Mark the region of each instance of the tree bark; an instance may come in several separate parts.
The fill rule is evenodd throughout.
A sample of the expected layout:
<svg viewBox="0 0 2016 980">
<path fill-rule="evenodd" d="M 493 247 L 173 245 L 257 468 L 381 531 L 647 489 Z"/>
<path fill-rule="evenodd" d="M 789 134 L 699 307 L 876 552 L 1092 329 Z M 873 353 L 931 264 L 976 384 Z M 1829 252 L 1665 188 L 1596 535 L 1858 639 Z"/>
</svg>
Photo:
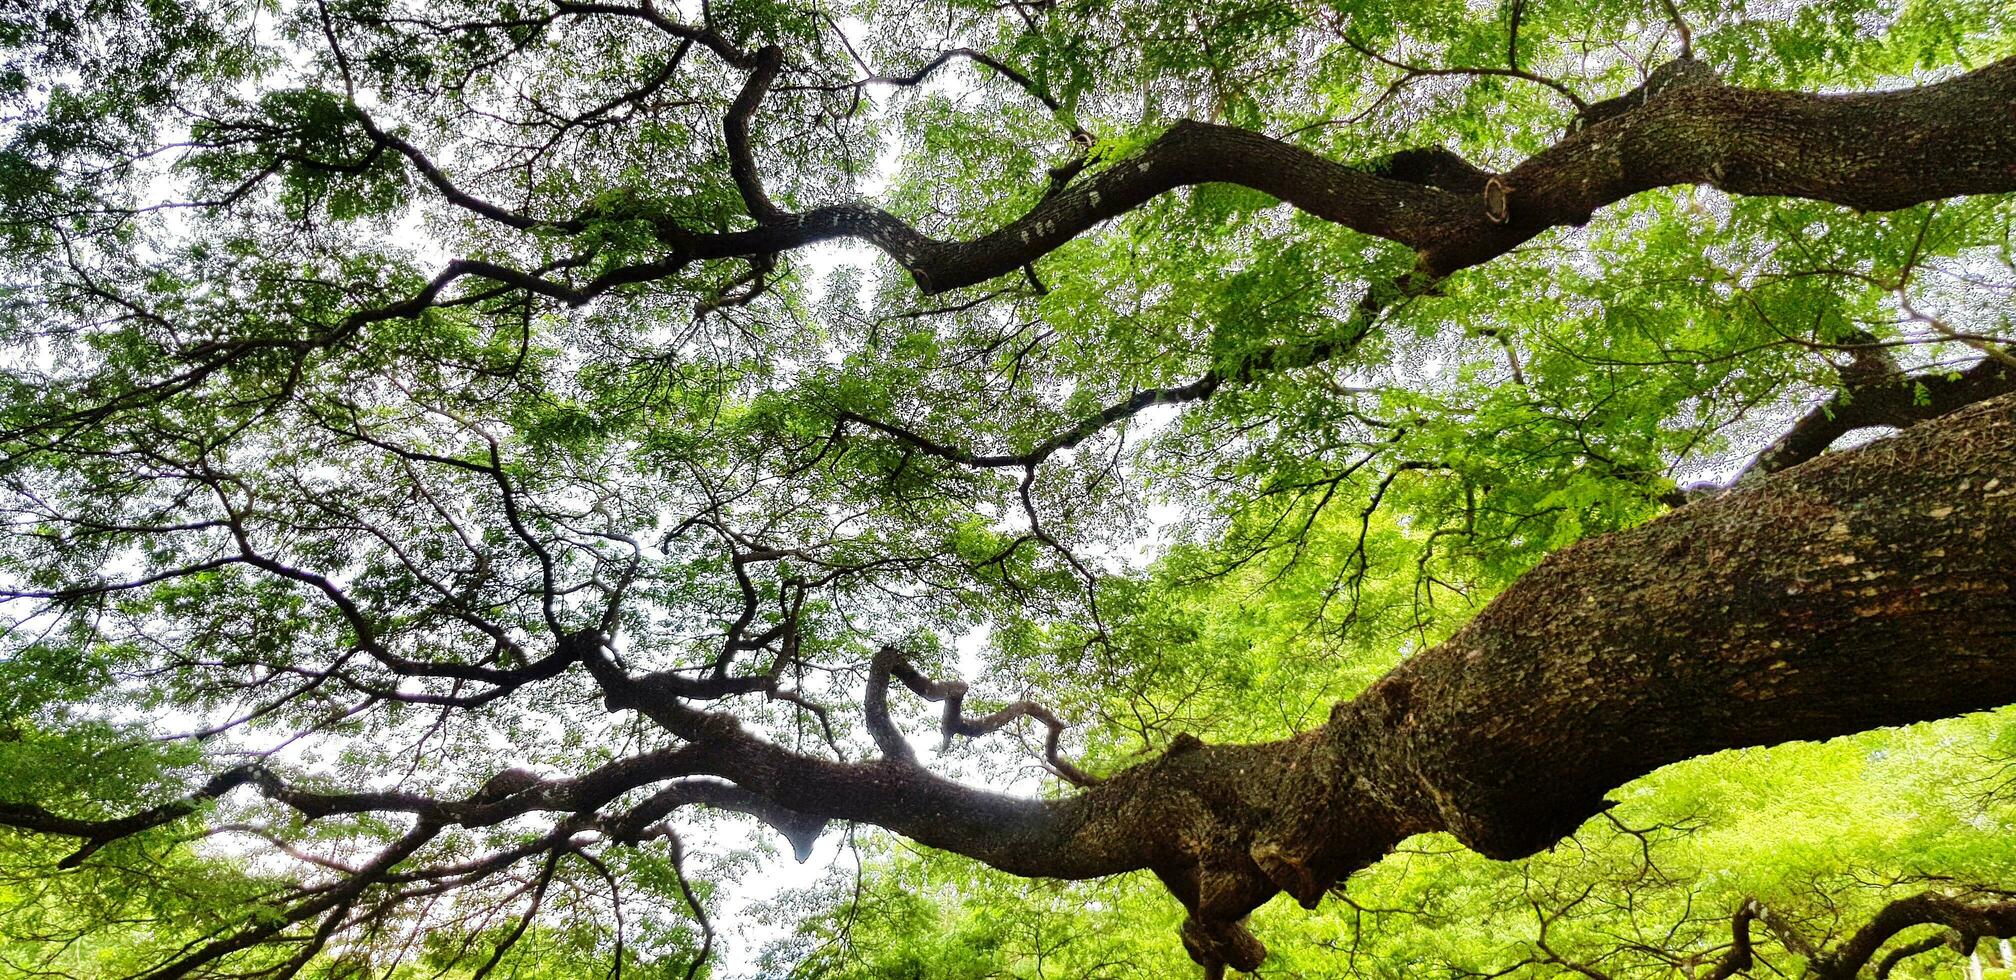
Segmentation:
<svg viewBox="0 0 2016 980">
<path fill-rule="evenodd" d="M 1332 885 L 1414 833 L 1443 830 L 1490 858 L 1521 858 L 1560 840 L 1605 807 L 1606 791 L 1663 765 L 1722 749 L 1823 738 L 2016 703 L 2016 396 L 2001 396 L 1866 446 L 1781 471 L 1625 532 L 1584 541 L 1554 554 L 1509 588 L 1448 642 L 1407 660 L 1315 730 L 1272 744 L 1212 746 L 1184 737 L 1162 757 L 1061 801 L 1027 800 L 951 783 L 902 758 L 845 764 L 805 758 L 743 732 L 732 720 L 682 707 L 598 662 L 612 707 L 633 707 L 708 748 L 698 767 L 797 812 L 869 822 L 1020 875 L 1081 878 L 1152 868 L 1190 912 L 1183 940 L 1207 972 L 1257 967 L 1265 950 L 1242 926 L 1248 912 L 1282 890 L 1312 907 Z"/>
</svg>

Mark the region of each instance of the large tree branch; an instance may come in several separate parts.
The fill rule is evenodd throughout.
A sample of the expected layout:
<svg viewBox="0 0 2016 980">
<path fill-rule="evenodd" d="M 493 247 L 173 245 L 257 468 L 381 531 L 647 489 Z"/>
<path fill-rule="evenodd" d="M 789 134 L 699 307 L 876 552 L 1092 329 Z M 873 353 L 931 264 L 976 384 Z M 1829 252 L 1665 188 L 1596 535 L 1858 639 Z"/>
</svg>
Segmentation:
<svg viewBox="0 0 2016 980">
<path fill-rule="evenodd" d="M 1433 278 L 1490 260 L 1551 227 L 1581 224 L 1601 207 L 1657 187 L 1705 183 L 1738 194 L 1804 197 L 1866 210 L 1891 210 L 1945 197 L 2016 191 L 2016 57 L 1944 82 L 1898 91 L 1841 95 L 1759 91 L 1723 85 L 1701 68 L 1663 73 L 1626 109 L 1579 130 L 1492 180 L 1478 193 L 1455 192 L 1333 162 L 1295 146 L 1246 130 L 1192 121 L 1179 122 L 1141 152 L 1048 197 L 1020 217 L 979 238 L 958 243 L 930 238 L 884 210 L 861 204 L 836 205 L 774 218 L 748 231 L 701 235 L 666 223 L 660 233 L 682 256 L 708 258 L 775 253 L 834 238 L 856 238 L 880 248 L 911 273 L 923 290 L 932 294 L 1012 273 L 1095 226 L 1176 188 L 1212 182 L 1234 183 L 1263 191 L 1323 219 L 1416 249 L 1422 272 Z"/>
<path fill-rule="evenodd" d="M 346 814 L 410 813 L 431 824 L 484 827 L 532 812 L 591 813 L 632 790 L 704 770 L 695 764 L 699 751 L 690 745 L 618 759 L 574 778 L 546 779 L 521 768 L 497 772 L 475 792 L 457 801 L 401 790 L 361 791 L 318 791 L 291 785 L 264 764 L 243 764 L 224 770 L 187 795 L 120 817 L 91 820 L 60 816 L 37 804 L 0 802 L 0 826 L 81 839 L 85 845 L 59 863 L 71 868 L 111 842 L 176 821 L 241 786 L 252 785 L 264 796 L 313 820 Z M 689 784 L 680 802 L 735 804 L 729 808 L 755 813 L 759 810 L 722 787 L 694 788 Z M 672 807 L 667 796 L 644 822 L 662 817 Z"/>
<path fill-rule="evenodd" d="M 853 202 L 786 214 L 764 194 L 748 139 L 749 124 L 774 76 L 775 54 L 722 56 L 753 72 L 724 119 L 733 175 L 758 226 L 730 232 L 696 231 L 662 214 L 653 219 L 666 255 L 610 267 L 579 283 L 558 277 L 583 264 L 579 259 L 531 272 L 483 260 L 457 259 L 408 299 L 356 312 L 314 336 L 284 340 L 230 340 L 197 345 L 186 353 L 199 363 L 159 382 L 7 434 L 17 439 L 37 438 L 197 388 L 226 367 L 262 350 L 282 347 L 296 356 L 344 340 L 370 324 L 420 315 L 464 277 L 498 283 L 485 297 L 515 290 L 575 307 L 618 288 L 666 279 L 700 261 L 771 256 L 830 240 L 852 238 L 879 248 L 907 270 L 925 293 L 937 293 L 1011 274 L 1102 223 L 1177 188 L 1212 182 L 1243 184 L 1355 231 L 1407 245 L 1419 254 L 1415 289 L 1449 273 L 1490 260 L 1554 226 L 1582 224 L 1598 209 L 1646 190 L 1705 182 L 1733 193 L 1805 197 L 1867 210 L 1888 210 L 1948 197 L 2016 191 L 2016 57 L 1940 83 L 1896 91 L 1842 95 L 1758 91 L 1722 85 L 1700 67 L 1660 72 L 1619 111 L 1572 134 L 1501 175 L 1487 174 L 1443 149 L 1402 151 L 1360 168 L 1341 164 L 1261 134 L 1207 123 L 1181 121 L 1135 156 L 1049 194 L 1021 217 L 968 242 L 935 239 L 881 208 Z M 408 155 L 449 199 L 484 215 L 489 206 L 468 198 L 410 145 L 385 143 Z M 568 12 L 654 17 L 650 7 L 569 3 Z M 1181 401 L 1226 379 L 1214 372 L 1187 386 L 1144 395 Z M 533 219 L 502 211 L 492 218 L 516 228 L 538 225 Z"/>
<path fill-rule="evenodd" d="M 1082 878 L 1152 868 L 1190 911 L 1184 942 L 1208 969 L 1253 968 L 1265 952 L 1241 924 L 1248 911 L 1282 890 L 1311 906 L 1333 885 L 1413 833 L 1442 829 L 1488 857 L 1517 858 L 1550 845 L 1605 808 L 1607 790 L 1665 764 L 1728 748 L 1831 736 L 2016 703 L 2016 602 L 2008 572 L 2016 552 L 2016 398 L 2002 396 L 1879 442 L 1770 475 L 1636 529 L 1583 542 L 1554 555 L 1512 586 L 1449 642 L 1409 659 L 1355 700 L 1338 705 L 1328 725 L 1278 743 L 1212 747 L 1184 737 L 1162 757 L 1070 798 L 1043 803 L 957 785 L 904 760 L 848 763 L 809 759 L 757 738 L 729 719 L 650 698 L 607 659 L 590 661 L 614 708 L 633 708 L 708 746 L 702 767 L 793 811 L 871 822 L 1022 875 Z"/>
<path fill-rule="evenodd" d="M 724 116 L 723 131 L 730 164 L 730 172 L 749 214 L 761 224 L 771 223 L 788 217 L 771 201 L 762 185 L 750 144 L 750 123 L 783 66 L 783 49 L 772 44 L 758 51 L 753 68 L 741 89 Z"/>
<path fill-rule="evenodd" d="M 1013 273 L 1100 224 L 1174 189 L 1212 182 L 1234 183 L 1264 192 L 1320 218 L 1415 249 L 1421 274 L 1431 279 L 1488 261 L 1553 227 L 1582 224 L 1601 208 L 1653 188 L 1704 183 L 1737 194 L 1804 197 L 1877 212 L 1955 196 L 2016 192 L 2016 57 L 1934 85 L 1885 92 L 1823 95 L 1745 89 L 1722 84 L 1696 62 L 1660 72 L 1608 115 L 1472 190 L 1478 173 L 1444 151 L 1418 150 L 1357 168 L 1260 134 L 1216 124 L 1182 120 L 1134 156 L 1048 195 L 1021 217 L 967 242 L 933 239 L 886 210 L 860 203 L 830 205 L 795 214 L 782 212 L 762 192 L 747 127 L 775 77 L 777 52 L 753 57 L 751 75 L 725 117 L 731 172 L 759 226 L 732 232 L 697 232 L 667 217 L 656 224 L 670 254 L 662 260 L 613 269 L 579 288 L 528 274 L 466 261 L 465 271 L 572 304 L 619 285 L 659 279 L 700 260 L 772 255 L 835 239 L 857 239 L 878 248 L 907 270 L 925 293 L 938 293 Z M 1416 171 L 1431 161 L 1434 174 L 1460 176 L 1429 180 Z"/>
</svg>

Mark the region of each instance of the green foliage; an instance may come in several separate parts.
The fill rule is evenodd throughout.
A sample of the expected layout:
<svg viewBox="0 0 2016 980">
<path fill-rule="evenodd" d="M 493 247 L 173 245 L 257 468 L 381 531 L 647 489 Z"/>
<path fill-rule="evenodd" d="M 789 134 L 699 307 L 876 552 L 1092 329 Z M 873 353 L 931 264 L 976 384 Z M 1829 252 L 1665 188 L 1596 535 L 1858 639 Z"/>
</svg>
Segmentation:
<svg viewBox="0 0 2016 980">
<path fill-rule="evenodd" d="M 1185 734 L 1225 743 L 1305 731 L 1400 660 L 1433 646 L 1550 551 L 1656 517 L 1685 483 L 1726 481 L 1878 346 L 1921 377 L 1959 370 L 2009 337 L 2016 201 L 1989 195 L 1879 214 L 1685 188 L 1642 194 L 1439 283 L 1408 281 L 1416 256 L 1229 184 L 1165 193 L 1002 279 L 928 298 L 892 262 L 857 248 L 693 252 L 701 234 L 758 234 L 720 135 L 758 48 L 781 45 L 786 68 L 753 119 L 751 152 L 771 199 L 792 212 L 863 200 L 941 240 L 982 237 L 1082 176 L 1124 168 L 1181 118 L 1244 126 L 1348 164 L 1437 145 L 1497 171 L 1555 143 L 1575 120 L 1575 101 L 1532 77 L 1407 69 L 1513 69 L 1554 79 L 1588 103 L 1625 93 L 1680 49 L 1665 4 L 1638 0 L 807 3 L 741 0 L 604 9 L 513 0 L 50 0 L 0 8 L 0 807 L 98 821 L 175 804 L 226 768 L 257 762 L 295 786 L 465 800 L 507 766 L 560 779 L 681 741 L 621 711 L 577 664 L 506 690 L 494 681 L 595 630 L 629 671 L 770 680 L 711 706 L 787 749 L 830 761 L 865 758 L 861 682 L 872 650 L 893 642 L 934 677 L 966 671 L 979 711 L 1032 696 L 1074 721 L 1065 752 L 1101 773 L 1133 764 Z M 310 817 L 244 785 L 58 868 L 79 840 L 0 828 L 0 973 L 143 977 L 179 956 L 252 936 L 195 969 L 196 976 L 693 978 L 727 971 L 700 909 L 735 908 L 735 885 L 764 888 L 768 830 L 712 810 L 638 843 L 546 811 L 431 837 L 366 889 L 290 920 L 420 823 L 406 810 Z M 2016 720 L 2006 713 L 1684 762 L 1617 791 L 1618 807 L 1545 856 L 1495 864 L 1428 837 L 1354 878 L 1316 914 L 1264 907 L 1270 976 L 1461 977 L 1484 975 L 1684 976 L 1725 947 L 1732 910 L 1756 897 L 1818 941 L 1835 939 L 1887 899 L 1932 885 L 2016 887 L 2008 846 Z M 865 874 L 769 901 L 764 976 L 1174 976 L 1191 966 L 1171 937 L 1180 912 L 1148 875 L 1080 885 L 1021 881 L 865 832 Z M 1857 91 L 1943 77 L 2016 54 L 2016 7 L 2005 0 L 1679 1 L 1697 55 L 1733 84 Z M 929 760 L 974 782 L 1049 793 L 1014 730 Z M 1087 427 L 1106 408 L 1210 378 L 1233 381 Z M 899 695 L 897 722 L 921 735 L 939 710 Z M 917 85 L 886 85 L 961 47 L 1000 63 L 953 57 Z M 1934 953 L 1895 975 L 1951 977 L 1958 960 Z M 1765 939 L 1773 964 L 1796 970 L 1797 952 Z M 660 31 L 646 9 L 706 30 Z M 596 805 L 640 806 L 643 787 Z"/>
</svg>

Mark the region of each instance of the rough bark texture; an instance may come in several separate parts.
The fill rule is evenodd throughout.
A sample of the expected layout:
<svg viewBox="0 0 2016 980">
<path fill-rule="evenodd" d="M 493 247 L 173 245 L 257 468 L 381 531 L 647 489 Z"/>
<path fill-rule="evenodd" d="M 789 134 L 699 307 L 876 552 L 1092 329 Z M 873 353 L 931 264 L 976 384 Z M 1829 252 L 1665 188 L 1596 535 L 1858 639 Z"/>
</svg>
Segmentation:
<svg viewBox="0 0 2016 980">
<path fill-rule="evenodd" d="M 1355 700 L 1338 705 L 1326 726 L 1274 744 L 1211 746 L 1185 738 L 1161 758 L 1066 799 L 1042 803 L 945 782 L 902 758 L 855 764 L 813 761 L 745 734 L 730 721 L 651 696 L 604 660 L 597 665 L 614 707 L 633 707 L 699 743 L 700 768 L 794 811 L 873 823 L 1021 875 L 1081 878 L 1152 868 L 1191 912 L 1184 942 L 1208 970 L 1253 969 L 1265 952 L 1240 923 L 1249 911 L 1282 890 L 1313 906 L 1329 887 L 1413 833 L 1443 829 L 1488 857 L 1519 858 L 1557 842 L 1603 808 L 1605 791 L 1663 765 L 1721 749 L 1827 737 L 2016 703 L 2016 399 L 2005 395 L 1856 450 L 1825 456 L 1625 532 L 1582 542 L 1544 560 L 1445 644 L 1410 659 Z"/>
</svg>

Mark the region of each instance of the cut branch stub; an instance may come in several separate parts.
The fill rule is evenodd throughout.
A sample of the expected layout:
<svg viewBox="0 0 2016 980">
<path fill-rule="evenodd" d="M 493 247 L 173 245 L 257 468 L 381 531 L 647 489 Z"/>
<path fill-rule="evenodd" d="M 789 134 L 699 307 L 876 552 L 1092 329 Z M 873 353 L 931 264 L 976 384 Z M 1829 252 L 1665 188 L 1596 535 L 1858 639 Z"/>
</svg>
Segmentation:
<svg viewBox="0 0 2016 980">
<path fill-rule="evenodd" d="M 1501 176 L 1493 175 L 1486 180 L 1482 191 L 1486 216 L 1493 224 L 1506 225 L 1511 219 L 1509 199 L 1512 189 Z"/>
</svg>

